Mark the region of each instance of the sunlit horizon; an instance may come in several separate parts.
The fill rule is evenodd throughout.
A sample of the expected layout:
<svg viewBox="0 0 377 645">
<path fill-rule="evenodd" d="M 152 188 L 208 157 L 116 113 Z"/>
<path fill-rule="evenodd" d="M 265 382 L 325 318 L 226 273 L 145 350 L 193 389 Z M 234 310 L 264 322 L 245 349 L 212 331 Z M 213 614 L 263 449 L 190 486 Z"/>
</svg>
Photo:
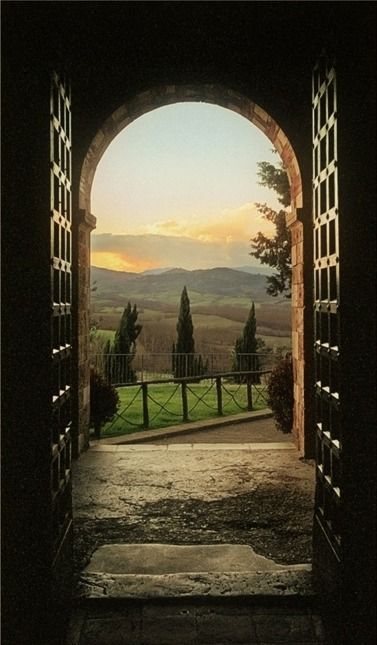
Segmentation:
<svg viewBox="0 0 377 645">
<path fill-rule="evenodd" d="M 262 218 L 254 203 L 267 202 L 272 208 L 280 208 L 274 193 L 258 184 L 257 161 L 279 162 L 279 157 L 272 152 L 272 145 L 265 135 L 245 118 L 225 108 L 204 103 L 179 103 L 154 110 L 138 118 L 121 132 L 108 147 L 97 168 L 92 188 L 92 211 L 97 219 L 97 229 L 92 235 L 91 265 L 121 271 L 141 272 L 152 269 L 175 267 L 186 269 L 258 265 L 257 261 L 250 257 L 250 239 L 260 230 L 268 235 L 274 231 L 272 225 Z"/>
</svg>

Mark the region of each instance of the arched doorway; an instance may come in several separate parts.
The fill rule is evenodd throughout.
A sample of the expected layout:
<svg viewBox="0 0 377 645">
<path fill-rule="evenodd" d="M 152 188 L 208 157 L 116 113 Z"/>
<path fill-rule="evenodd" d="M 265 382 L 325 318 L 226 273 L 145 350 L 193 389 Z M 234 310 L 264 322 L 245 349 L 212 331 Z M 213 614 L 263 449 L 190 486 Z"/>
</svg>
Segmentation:
<svg viewBox="0 0 377 645">
<path fill-rule="evenodd" d="M 304 347 L 304 224 L 299 218 L 299 213 L 303 206 L 303 189 L 300 169 L 297 157 L 289 140 L 279 125 L 265 110 L 245 96 L 222 85 L 169 85 L 159 86 L 139 94 L 117 109 L 104 123 L 91 142 L 81 169 L 79 184 L 79 209 L 80 213 L 77 257 L 78 291 L 78 311 L 88 313 L 90 289 L 90 232 L 95 228 L 95 218 L 91 213 L 91 190 L 95 172 L 100 159 L 114 138 L 128 125 L 140 116 L 157 108 L 181 102 L 203 102 L 215 104 L 240 114 L 261 130 L 272 143 L 282 161 L 287 172 L 291 191 L 291 204 L 290 211 L 287 215 L 287 224 L 291 231 L 292 245 L 292 350 L 294 374 L 294 411 L 293 434 L 297 448 L 302 456 L 310 456 L 312 443 L 311 430 L 305 411 L 304 371 L 308 362 Z M 77 332 L 79 365 L 78 400 L 79 419 L 76 452 L 78 453 L 88 445 L 89 399 L 89 367 L 88 354 L 89 320 L 87 315 L 79 315 Z"/>
</svg>

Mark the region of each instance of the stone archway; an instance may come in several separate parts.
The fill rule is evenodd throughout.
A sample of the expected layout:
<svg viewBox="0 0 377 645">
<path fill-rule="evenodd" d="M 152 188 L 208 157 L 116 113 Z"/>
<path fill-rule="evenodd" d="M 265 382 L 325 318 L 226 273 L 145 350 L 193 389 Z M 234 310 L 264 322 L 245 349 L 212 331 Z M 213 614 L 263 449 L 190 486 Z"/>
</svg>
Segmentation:
<svg viewBox="0 0 377 645">
<path fill-rule="evenodd" d="M 88 445 L 89 407 L 89 362 L 88 357 L 90 278 L 90 233 L 95 227 L 96 219 L 91 213 L 91 188 L 98 163 L 113 139 L 128 125 L 137 118 L 154 109 L 179 102 L 202 102 L 211 103 L 231 110 L 245 117 L 266 135 L 278 153 L 287 171 L 291 192 L 291 208 L 287 216 L 287 224 L 290 228 L 292 241 L 292 347 L 294 378 L 294 415 L 293 434 L 296 445 L 302 456 L 309 456 L 307 448 L 312 443 L 309 436 L 311 429 L 305 413 L 305 381 L 304 374 L 306 362 L 304 340 L 304 227 L 299 218 L 299 213 L 303 206 L 303 188 L 299 164 L 293 147 L 278 123 L 262 108 L 244 95 L 219 85 L 206 84 L 202 85 L 165 85 L 156 87 L 139 94 L 118 108 L 103 124 L 90 144 L 81 169 L 79 187 L 78 250 L 77 267 L 78 289 L 78 308 L 79 312 L 77 333 L 78 345 L 78 408 L 79 412 L 78 425 L 78 443 L 76 449 L 78 453 Z"/>
</svg>

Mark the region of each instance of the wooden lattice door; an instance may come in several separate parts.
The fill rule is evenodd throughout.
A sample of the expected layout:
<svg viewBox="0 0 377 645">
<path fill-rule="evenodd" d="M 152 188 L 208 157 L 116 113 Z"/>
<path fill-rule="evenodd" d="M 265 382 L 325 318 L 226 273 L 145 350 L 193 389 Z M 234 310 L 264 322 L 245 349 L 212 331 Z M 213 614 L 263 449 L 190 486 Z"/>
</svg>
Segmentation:
<svg viewBox="0 0 377 645">
<path fill-rule="evenodd" d="M 71 467 L 71 426 L 72 422 L 71 399 L 71 336 L 72 332 L 71 311 L 72 282 L 71 275 L 72 244 L 71 235 L 72 211 L 71 188 L 71 102 L 69 86 L 54 73 L 51 82 L 50 124 L 50 181 L 51 193 L 50 206 L 51 228 L 51 352 L 52 370 L 51 393 L 52 415 L 51 438 L 51 490 L 53 545 L 55 564 L 59 567 L 58 560 L 64 550 L 62 548 L 71 529 L 72 518 Z"/>
<path fill-rule="evenodd" d="M 341 514 L 342 492 L 341 461 L 342 442 L 340 418 L 339 374 L 340 345 L 339 290 L 339 219 L 338 184 L 336 71 L 323 56 L 315 69 L 313 77 L 313 192 L 314 242 L 315 358 L 316 456 L 316 486 L 315 521 L 336 559 L 341 560 Z"/>
</svg>

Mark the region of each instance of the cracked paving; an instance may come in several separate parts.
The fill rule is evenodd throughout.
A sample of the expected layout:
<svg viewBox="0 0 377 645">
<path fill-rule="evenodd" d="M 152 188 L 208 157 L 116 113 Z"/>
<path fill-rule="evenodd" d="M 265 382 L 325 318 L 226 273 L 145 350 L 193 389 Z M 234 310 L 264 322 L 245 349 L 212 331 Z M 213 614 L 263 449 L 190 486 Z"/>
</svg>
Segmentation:
<svg viewBox="0 0 377 645">
<path fill-rule="evenodd" d="M 213 544 L 229 543 L 250 545 L 260 554 L 282 564 L 308 563 L 311 559 L 311 543 L 314 485 L 314 464 L 299 459 L 295 450 L 272 449 L 250 450 L 216 444 L 201 449 L 200 445 L 180 445 L 178 450 L 167 450 L 165 446 L 145 445 L 118 446 L 113 450 L 104 451 L 92 449 L 83 455 L 74 467 L 74 506 L 75 562 L 77 574 L 87 564 L 94 550 L 103 544 L 120 543 Z"/>
</svg>

